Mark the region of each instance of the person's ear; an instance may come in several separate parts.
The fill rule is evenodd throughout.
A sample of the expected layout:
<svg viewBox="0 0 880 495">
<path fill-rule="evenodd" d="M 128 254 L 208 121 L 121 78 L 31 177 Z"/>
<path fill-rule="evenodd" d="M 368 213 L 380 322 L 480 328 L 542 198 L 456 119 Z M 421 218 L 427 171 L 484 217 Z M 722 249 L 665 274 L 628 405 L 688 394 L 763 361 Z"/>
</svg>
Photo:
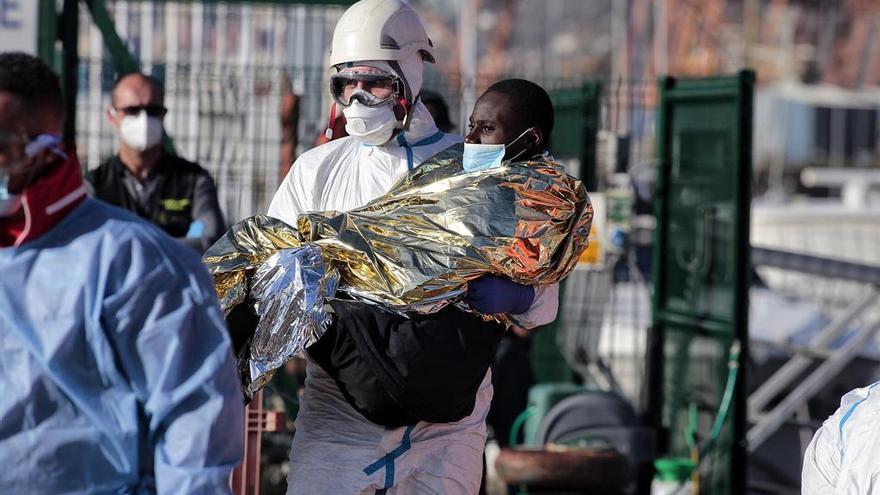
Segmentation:
<svg viewBox="0 0 880 495">
<path fill-rule="evenodd" d="M 114 128 L 118 127 L 117 116 L 117 111 L 111 106 L 107 108 L 105 113 L 107 120 Z"/>
<path fill-rule="evenodd" d="M 532 127 L 526 134 L 526 138 L 528 142 L 530 147 L 537 151 L 543 149 L 544 145 L 544 137 L 542 132 L 540 128 L 536 127 Z"/>
</svg>

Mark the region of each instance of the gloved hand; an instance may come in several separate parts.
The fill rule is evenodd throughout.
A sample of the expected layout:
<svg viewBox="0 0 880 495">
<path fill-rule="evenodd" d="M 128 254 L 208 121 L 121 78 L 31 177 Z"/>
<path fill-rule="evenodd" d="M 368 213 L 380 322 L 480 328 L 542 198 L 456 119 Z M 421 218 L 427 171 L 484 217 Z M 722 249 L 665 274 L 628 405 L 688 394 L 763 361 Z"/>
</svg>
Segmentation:
<svg viewBox="0 0 880 495">
<path fill-rule="evenodd" d="M 493 275 L 486 275 L 478 279 L 468 282 L 468 291 L 465 298 L 472 309 L 484 314 L 494 314 L 498 313 L 519 314 L 525 313 L 530 308 L 533 301 L 535 292 L 533 286 L 521 285 L 499 276 Z"/>
</svg>

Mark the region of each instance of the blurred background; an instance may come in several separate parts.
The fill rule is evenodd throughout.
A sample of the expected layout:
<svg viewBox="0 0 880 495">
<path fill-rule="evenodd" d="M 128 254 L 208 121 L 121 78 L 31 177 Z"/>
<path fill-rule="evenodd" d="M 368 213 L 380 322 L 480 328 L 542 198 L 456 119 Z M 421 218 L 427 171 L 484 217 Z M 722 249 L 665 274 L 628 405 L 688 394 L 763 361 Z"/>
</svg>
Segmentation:
<svg viewBox="0 0 880 495">
<path fill-rule="evenodd" d="M 696 493 L 703 482 L 708 493 L 799 493 L 800 461 L 814 430 L 837 406 L 840 395 L 879 377 L 876 332 L 880 226 L 880 2 L 863 0 L 412 0 L 436 46 L 436 65 L 429 66 L 424 85 L 445 99 L 454 131 L 462 134 L 475 99 L 492 82 L 512 76 L 532 80 L 551 92 L 556 112 L 553 153 L 592 190 L 597 213 L 592 250 L 565 284 L 559 321 L 535 335 L 530 347 L 536 384 L 557 384 L 533 392 L 521 442 L 535 443 L 551 406 L 572 393 L 561 384 L 613 393 L 658 435 L 640 445 L 657 455 L 696 463 L 665 487 L 654 480 L 654 493 Z M 294 158 L 311 147 L 326 126 L 330 107 L 327 59 L 332 29 L 350 1 L 209 1 L 90 0 L 80 2 L 35 0 L 0 3 L 7 33 L 35 25 L 24 45 L 76 76 L 76 139 L 82 163 L 92 169 L 115 152 L 115 136 L 105 117 L 110 88 L 121 70 L 133 64 L 162 81 L 166 90 L 166 128 L 179 154 L 208 168 L 218 185 L 220 202 L 229 222 L 263 212 Z M 683 289 L 683 298 L 698 302 L 700 291 L 713 284 L 744 292 L 744 299 L 730 296 L 732 331 L 715 341 L 703 334 L 676 347 L 663 339 L 662 286 L 665 258 L 658 246 L 677 238 L 697 238 L 696 254 L 718 251 L 717 259 L 702 265 L 730 263 L 731 272 Z M 296 384 L 278 385 L 266 408 L 287 411 L 285 433 L 265 434 L 263 493 L 281 492 L 296 400 Z M 658 183 L 658 173 L 685 155 L 706 183 L 675 190 L 676 170 Z M 703 217 L 700 209 L 676 210 L 696 187 L 727 202 Z M 721 152 L 703 135 L 676 131 L 678 116 L 688 116 L 694 129 L 734 130 Z M 57 37 L 75 40 L 77 58 L 67 58 Z M 746 225 L 726 236 L 712 230 L 715 224 Z M 489 492 L 504 493 L 491 462 Z M 691 226 L 677 230 L 675 214 Z M 739 376 L 728 363 L 740 363 Z M 705 266 L 686 273 L 715 270 Z"/>
</svg>

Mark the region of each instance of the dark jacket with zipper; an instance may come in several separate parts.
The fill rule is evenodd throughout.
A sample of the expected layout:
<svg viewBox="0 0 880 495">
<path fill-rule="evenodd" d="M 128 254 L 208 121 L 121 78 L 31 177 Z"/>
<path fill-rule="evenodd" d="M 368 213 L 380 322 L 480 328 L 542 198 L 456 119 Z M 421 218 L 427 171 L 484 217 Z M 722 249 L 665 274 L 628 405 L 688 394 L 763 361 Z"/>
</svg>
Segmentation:
<svg viewBox="0 0 880 495">
<path fill-rule="evenodd" d="M 118 156 L 113 157 L 96 169 L 89 171 L 86 175 L 93 197 L 130 211 L 160 227 L 171 236 L 185 241 L 197 250 L 204 250 L 222 234 L 225 227 L 217 198 L 215 185 L 207 171 L 197 164 L 164 152 L 144 181 L 137 180 L 127 169 Z M 199 220 L 203 228 L 202 232 L 188 237 L 192 224 Z"/>
</svg>

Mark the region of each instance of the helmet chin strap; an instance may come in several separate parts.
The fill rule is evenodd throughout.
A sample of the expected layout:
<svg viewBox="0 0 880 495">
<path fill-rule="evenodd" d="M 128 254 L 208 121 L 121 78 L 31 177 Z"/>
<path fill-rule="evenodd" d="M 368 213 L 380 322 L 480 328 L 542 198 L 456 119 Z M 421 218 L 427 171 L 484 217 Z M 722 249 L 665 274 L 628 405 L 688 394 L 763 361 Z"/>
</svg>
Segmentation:
<svg viewBox="0 0 880 495">
<path fill-rule="evenodd" d="M 329 140 L 333 140 L 333 135 L 334 133 L 333 126 L 335 122 L 337 106 L 337 103 L 334 101 L 331 107 L 330 114 L 327 127 L 325 131 L 325 137 Z"/>
<path fill-rule="evenodd" d="M 404 98 L 402 98 L 397 102 L 404 108 L 405 114 L 401 122 L 400 128 L 404 130 L 408 130 L 413 117 L 414 112 L 413 110 L 420 98 L 420 95 L 415 97 L 414 102 L 410 103 Z"/>
<path fill-rule="evenodd" d="M 408 130 L 412 119 L 412 110 L 418 102 L 420 95 L 413 95 L 411 86 L 405 72 L 398 61 L 390 59 L 387 63 L 402 83 L 404 93 L 398 102 L 405 109 L 405 115 L 402 121 L 401 129 Z"/>
</svg>

